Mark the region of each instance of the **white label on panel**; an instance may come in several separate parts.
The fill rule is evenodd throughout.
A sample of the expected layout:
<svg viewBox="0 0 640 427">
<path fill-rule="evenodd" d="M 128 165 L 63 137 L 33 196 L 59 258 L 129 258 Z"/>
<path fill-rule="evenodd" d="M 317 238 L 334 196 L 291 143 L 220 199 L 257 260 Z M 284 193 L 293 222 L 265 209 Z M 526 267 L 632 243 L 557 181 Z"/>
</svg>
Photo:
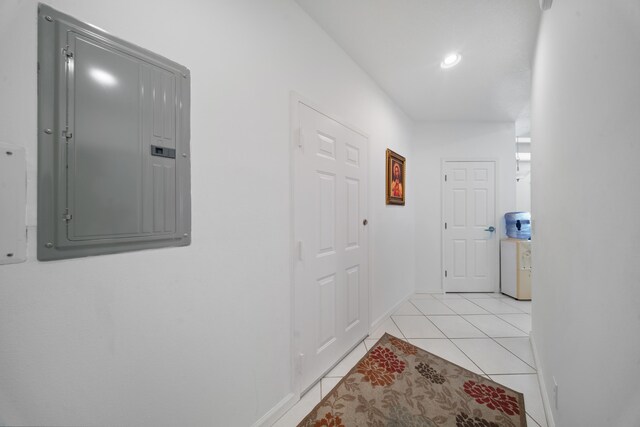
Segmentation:
<svg viewBox="0 0 640 427">
<path fill-rule="evenodd" d="M 164 231 L 165 225 L 165 188 L 164 169 L 162 165 L 154 164 L 153 167 L 153 198 L 154 204 L 153 219 L 153 232 L 160 232 Z"/>
<path fill-rule="evenodd" d="M 346 249 L 358 247 L 359 243 L 359 201 L 360 197 L 359 186 L 359 181 L 351 178 L 346 178 L 347 192 L 346 190 L 347 198 L 347 242 Z"/>
<path fill-rule="evenodd" d="M 164 166 L 164 184 L 165 196 L 164 229 L 165 232 L 175 232 L 176 228 L 176 205 L 175 198 L 176 190 L 175 165 L 170 165 Z"/>
<path fill-rule="evenodd" d="M 318 254 L 324 254 L 335 251 L 335 220 L 336 216 L 335 205 L 335 176 L 323 173 L 318 173 L 319 197 L 318 215 L 319 219 L 318 229 L 319 235 L 319 241 Z"/>
<path fill-rule="evenodd" d="M 466 277 L 466 271 L 467 249 L 467 240 L 453 240 L 453 251 L 454 269 L 453 273 L 454 277 Z"/>
<path fill-rule="evenodd" d="M 360 288 L 359 283 L 359 269 L 358 265 L 346 270 L 347 282 L 347 325 L 346 329 L 347 331 L 357 324 L 359 320 L 359 293 Z"/>
<path fill-rule="evenodd" d="M 466 189 L 454 189 L 453 192 L 453 209 L 454 215 L 453 222 L 453 226 L 462 227 L 466 226 L 466 215 L 467 211 L 466 206 Z"/>
<path fill-rule="evenodd" d="M 488 226 L 487 215 L 487 203 L 488 191 L 485 189 L 474 189 L 474 208 L 475 226 Z"/>
<path fill-rule="evenodd" d="M 26 261 L 26 228 L 25 221 L 26 199 L 26 164 L 24 148 L 0 143 L 0 264 L 8 264 Z"/>
<path fill-rule="evenodd" d="M 335 159 L 335 139 L 330 136 L 318 132 L 318 155 L 332 159 Z"/>
<path fill-rule="evenodd" d="M 336 319 L 335 305 L 336 279 L 335 275 L 332 275 L 318 280 L 318 288 L 319 292 L 318 305 L 318 313 L 319 317 L 318 322 L 319 330 L 317 352 L 321 352 L 336 339 L 335 319 Z"/>
</svg>

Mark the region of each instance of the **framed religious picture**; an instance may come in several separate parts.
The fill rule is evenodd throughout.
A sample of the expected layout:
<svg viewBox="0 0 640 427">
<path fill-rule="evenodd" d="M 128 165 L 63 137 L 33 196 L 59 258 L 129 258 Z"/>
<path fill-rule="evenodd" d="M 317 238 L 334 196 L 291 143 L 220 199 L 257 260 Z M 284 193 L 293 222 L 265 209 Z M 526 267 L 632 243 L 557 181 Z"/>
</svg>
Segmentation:
<svg viewBox="0 0 640 427">
<path fill-rule="evenodd" d="M 386 204 L 405 205 L 405 194 L 406 190 L 405 181 L 405 167 L 406 159 L 402 156 L 388 149 L 386 151 Z"/>
</svg>

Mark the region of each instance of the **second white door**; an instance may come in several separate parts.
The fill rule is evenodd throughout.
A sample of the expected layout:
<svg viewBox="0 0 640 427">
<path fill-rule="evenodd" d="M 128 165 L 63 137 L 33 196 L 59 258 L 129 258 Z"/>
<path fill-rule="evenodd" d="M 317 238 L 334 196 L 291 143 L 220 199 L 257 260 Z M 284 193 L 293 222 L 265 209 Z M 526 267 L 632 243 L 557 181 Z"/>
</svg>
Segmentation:
<svg viewBox="0 0 640 427">
<path fill-rule="evenodd" d="M 294 265 L 295 297 L 295 336 L 301 364 L 301 391 L 306 390 L 368 333 L 368 242 L 367 221 L 367 138 L 302 102 L 297 102 L 299 139 L 294 148 L 294 240 L 296 252 Z"/>
<path fill-rule="evenodd" d="M 495 211 L 495 161 L 448 161 L 443 165 L 445 175 L 443 201 L 444 229 L 443 233 L 444 261 L 444 291 L 449 292 L 489 292 L 498 291 L 498 272 L 499 252 Z"/>
</svg>

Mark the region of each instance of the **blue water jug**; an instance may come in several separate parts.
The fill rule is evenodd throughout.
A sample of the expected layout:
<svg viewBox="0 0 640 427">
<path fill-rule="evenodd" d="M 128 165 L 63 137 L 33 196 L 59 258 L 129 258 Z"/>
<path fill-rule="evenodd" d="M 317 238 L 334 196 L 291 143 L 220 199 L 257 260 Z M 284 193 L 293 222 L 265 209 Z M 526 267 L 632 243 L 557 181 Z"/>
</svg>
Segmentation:
<svg viewBox="0 0 640 427">
<path fill-rule="evenodd" d="M 505 214 L 506 232 L 508 237 L 520 239 L 530 239 L 531 235 L 531 216 L 529 212 L 509 212 Z"/>
</svg>

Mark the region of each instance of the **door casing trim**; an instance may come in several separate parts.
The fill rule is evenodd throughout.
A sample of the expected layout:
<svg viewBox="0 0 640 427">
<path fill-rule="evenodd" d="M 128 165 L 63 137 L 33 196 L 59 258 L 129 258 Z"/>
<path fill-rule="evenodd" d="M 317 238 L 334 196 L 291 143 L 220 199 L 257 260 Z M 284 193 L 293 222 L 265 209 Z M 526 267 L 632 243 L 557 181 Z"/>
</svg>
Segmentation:
<svg viewBox="0 0 640 427">
<path fill-rule="evenodd" d="M 499 159 L 492 157 L 473 157 L 469 158 L 465 157 L 448 157 L 446 158 L 441 158 L 441 172 L 440 177 L 441 181 L 440 192 L 441 218 L 440 216 L 440 233 L 441 237 L 440 241 L 441 267 L 440 281 L 441 285 L 441 292 L 446 293 L 444 277 L 444 273 L 446 268 L 445 251 L 445 237 L 444 233 L 445 211 L 445 180 L 444 180 L 446 164 L 449 162 L 493 162 L 495 166 L 494 189 L 495 194 L 494 201 L 494 221 L 498 238 L 502 238 L 502 223 L 498 220 L 499 216 L 498 209 L 500 197 L 499 191 L 500 187 L 499 179 L 500 171 Z M 497 286 L 495 287 L 494 292 L 499 292 L 500 288 L 499 253 L 499 244 L 498 246 L 498 268 L 495 273 Z"/>
<path fill-rule="evenodd" d="M 289 173 L 289 202 L 290 206 L 289 237 L 290 255 L 289 259 L 290 289 L 290 344 L 291 352 L 290 369 L 292 373 L 290 387 L 295 397 L 295 402 L 299 401 L 302 393 L 302 367 L 299 362 L 298 356 L 299 352 L 298 345 L 295 335 L 295 275 L 296 250 L 294 222 L 295 218 L 294 182 L 295 176 L 295 151 L 297 143 L 298 134 L 299 112 L 298 105 L 303 104 L 335 121 L 366 138 L 368 151 L 366 159 L 367 165 L 367 178 L 369 185 L 371 181 L 371 173 L 370 163 L 371 149 L 370 138 L 368 134 L 335 114 L 327 113 L 328 109 L 306 98 L 297 92 L 291 90 L 290 97 Z M 369 222 L 367 226 L 368 230 L 368 248 L 367 252 L 368 274 L 367 292 L 368 296 L 367 319 L 367 328 L 369 335 L 371 331 L 372 296 L 373 270 L 373 239 L 375 224 L 375 219 L 370 200 L 371 188 L 368 187 L 367 201 L 366 205 Z"/>
</svg>

